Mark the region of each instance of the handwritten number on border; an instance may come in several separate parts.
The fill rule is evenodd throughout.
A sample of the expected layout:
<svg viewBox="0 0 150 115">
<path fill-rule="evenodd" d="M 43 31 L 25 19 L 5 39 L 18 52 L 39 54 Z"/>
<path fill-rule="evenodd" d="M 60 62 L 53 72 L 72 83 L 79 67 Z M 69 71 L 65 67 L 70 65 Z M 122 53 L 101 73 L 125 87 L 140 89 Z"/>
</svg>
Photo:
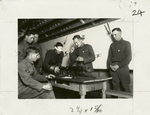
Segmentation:
<svg viewBox="0 0 150 115">
<path fill-rule="evenodd" d="M 103 105 L 101 104 L 99 105 L 95 105 L 95 106 L 90 108 L 90 109 L 87 108 L 83 109 L 79 106 L 78 105 L 75 109 L 71 107 L 70 106 L 71 112 L 76 112 L 80 114 L 83 112 L 88 113 L 88 112 L 92 112 L 92 109 L 94 113 L 101 113 L 102 111 L 101 106 Z"/>
<path fill-rule="evenodd" d="M 141 15 L 142 17 L 142 13 L 145 13 L 145 11 L 137 10 L 139 11 L 134 10 L 131 12 L 133 12 L 132 16 L 137 15 Z"/>
</svg>

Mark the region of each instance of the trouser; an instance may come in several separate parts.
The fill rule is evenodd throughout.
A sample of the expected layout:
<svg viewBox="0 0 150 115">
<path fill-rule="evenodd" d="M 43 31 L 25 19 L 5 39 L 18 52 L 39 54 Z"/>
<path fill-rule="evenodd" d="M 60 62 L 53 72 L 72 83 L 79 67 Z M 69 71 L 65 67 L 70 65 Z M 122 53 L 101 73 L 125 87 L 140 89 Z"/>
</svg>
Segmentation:
<svg viewBox="0 0 150 115">
<path fill-rule="evenodd" d="M 128 66 L 125 66 L 121 68 L 118 68 L 118 70 L 114 72 L 113 70 L 110 70 L 110 75 L 111 73 L 112 79 L 113 89 L 115 90 L 119 90 L 120 88 L 120 81 L 126 93 L 127 92 L 131 92 L 129 85 L 130 83 L 130 79 L 129 70 Z"/>
<path fill-rule="evenodd" d="M 53 90 L 50 91 L 46 90 L 41 90 L 40 92 L 34 89 L 30 88 L 28 88 L 28 90 L 18 95 L 18 98 L 21 99 L 55 99 L 55 96 Z"/>
<path fill-rule="evenodd" d="M 42 99 L 55 99 L 55 96 L 53 91 L 45 91 L 45 92 L 35 97 L 35 98 L 39 99 L 37 98 Z"/>
</svg>

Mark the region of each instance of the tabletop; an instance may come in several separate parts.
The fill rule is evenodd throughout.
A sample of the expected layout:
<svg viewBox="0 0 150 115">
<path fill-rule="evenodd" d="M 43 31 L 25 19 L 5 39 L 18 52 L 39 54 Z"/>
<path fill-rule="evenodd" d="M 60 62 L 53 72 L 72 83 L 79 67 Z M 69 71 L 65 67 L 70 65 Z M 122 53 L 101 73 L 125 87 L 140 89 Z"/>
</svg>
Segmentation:
<svg viewBox="0 0 150 115">
<path fill-rule="evenodd" d="M 90 77 L 78 76 L 73 75 L 69 76 L 57 76 L 54 78 L 52 79 L 55 80 L 66 81 L 70 82 L 83 83 L 88 83 L 97 82 L 104 81 L 112 79 L 112 77 L 107 77 L 103 76 L 99 77 Z"/>
</svg>

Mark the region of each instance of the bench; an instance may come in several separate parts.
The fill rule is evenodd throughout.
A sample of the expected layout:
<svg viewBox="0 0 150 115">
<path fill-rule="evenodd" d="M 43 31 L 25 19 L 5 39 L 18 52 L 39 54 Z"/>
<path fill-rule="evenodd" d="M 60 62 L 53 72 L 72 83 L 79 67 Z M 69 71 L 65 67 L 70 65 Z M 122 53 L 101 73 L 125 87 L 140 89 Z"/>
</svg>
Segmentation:
<svg viewBox="0 0 150 115">
<path fill-rule="evenodd" d="M 128 92 L 119 91 L 107 89 L 105 93 L 107 94 L 105 95 L 111 95 L 125 98 L 133 98 L 133 94 Z"/>
</svg>

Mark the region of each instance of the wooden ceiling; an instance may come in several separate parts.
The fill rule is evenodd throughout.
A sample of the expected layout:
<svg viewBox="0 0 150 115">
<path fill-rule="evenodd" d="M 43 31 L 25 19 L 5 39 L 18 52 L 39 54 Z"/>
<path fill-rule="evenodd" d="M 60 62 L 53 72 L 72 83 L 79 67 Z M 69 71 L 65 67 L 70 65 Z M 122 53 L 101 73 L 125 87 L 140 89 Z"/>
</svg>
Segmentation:
<svg viewBox="0 0 150 115">
<path fill-rule="evenodd" d="M 86 29 L 93 27 L 109 22 L 119 19 L 117 18 L 87 18 L 79 19 L 71 18 L 69 19 L 18 19 L 18 33 L 19 43 L 24 38 L 24 34 L 27 29 L 32 30 L 36 30 L 39 34 L 39 41 L 37 42 L 41 43 L 54 39 L 70 34 Z"/>
</svg>

